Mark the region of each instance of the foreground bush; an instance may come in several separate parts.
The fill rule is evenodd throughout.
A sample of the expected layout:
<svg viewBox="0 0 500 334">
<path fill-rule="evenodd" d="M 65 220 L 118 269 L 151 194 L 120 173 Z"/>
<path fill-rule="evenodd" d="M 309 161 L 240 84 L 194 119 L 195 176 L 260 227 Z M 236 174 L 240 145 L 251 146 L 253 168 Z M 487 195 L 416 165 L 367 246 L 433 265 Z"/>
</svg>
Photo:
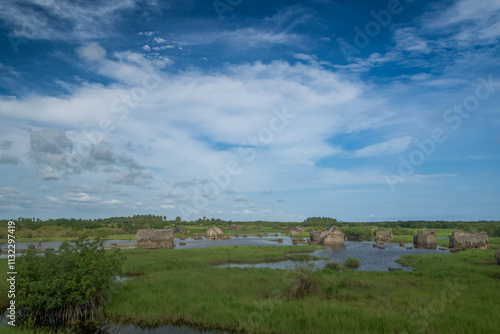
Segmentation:
<svg viewBox="0 0 500 334">
<path fill-rule="evenodd" d="M 350 268 L 358 268 L 360 265 L 360 261 L 358 259 L 354 258 L 349 258 L 344 262 L 344 266 Z"/>
<path fill-rule="evenodd" d="M 64 326 L 78 322 L 93 319 L 98 307 L 105 303 L 104 293 L 109 287 L 115 276 L 120 273 L 123 261 L 123 257 L 118 250 L 113 252 L 107 251 L 102 247 L 102 242 L 96 241 L 88 242 L 79 241 L 72 243 L 66 242 L 62 244 L 57 255 L 50 251 L 41 256 L 35 256 L 35 252 L 29 252 L 18 260 L 18 279 L 17 283 L 18 295 L 18 318 L 20 323 L 29 326 L 49 326 L 55 328 Z"/>
<path fill-rule="evenodd" d="M 321 273 L 316 270 L 317 269 L 314 263 L 303 260 L 304 261 L 296 261 L 295 264 L 288 273 L 287 278 L 289 284 L 288 289 L 284 295 L 289 299 L 294 299 L 301 298 L 314 293 L 318 292 L 319 278 Z"/>
<path fill-rule="evenodd" d="M 342 265 L 336 262 L 330 262 L 326 264 L 325 267 L 326 268 L 333 270 L 340 271 L 343 269 Z"/>
</svg>

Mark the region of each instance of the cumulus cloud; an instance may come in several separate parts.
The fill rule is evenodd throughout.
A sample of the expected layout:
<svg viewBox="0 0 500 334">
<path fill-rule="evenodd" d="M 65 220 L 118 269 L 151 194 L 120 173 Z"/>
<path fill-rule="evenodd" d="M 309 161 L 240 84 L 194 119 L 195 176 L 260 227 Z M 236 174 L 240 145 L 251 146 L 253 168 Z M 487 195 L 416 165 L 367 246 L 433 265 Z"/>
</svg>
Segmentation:
<svg viewBox="0 0 500 334">
<path fill-rule="evenodd" d="M 79 48 L 77 48 L 77 53 L 79 57 L 86 60 L 97 61 L 104 59 L 106 56 L 106 50 L 96 42 L 92 42 L 92 43 L 87 44 Z"/>
<path fill-rule="evenodd" d="M 15 156 L 10 154 L 2 153 L 0 156 L 0 165 L 17 165 L 21 163 L 21 160 L 19 159 Z"/>
<path fill-rule="evenodd" d="M 14 141 L 7 140 L 3 140 L 0 144 L 0 149 L 5 150 L 10 150 L 12 148 L 13 142 Z"/>
<path fill-rule="evenodd" d="M 31 132 L 30 137 L 30 142 L 31 148 L 34 153 L 38 153 L 61 154 L 71 152 L 73 145 L 72 141 L 68 138 L 64 132 L 56 129 L 45 129 Z"/>
<path fill-rule="evenodd" d="M 109 182 L 116 184 L 120 184 L 125 185 L 140 187 L 142 188 L 147 186 L 153 179 L 152 174 L 145 173 L 139 170 L 126 170 L 128 171 L 123 171 L 115 174 L 110 177 Z"/>
<path fill-rule="evenodd" d="M 123 153 L 119 155 L 114 153 L 111 143 L 106 141 L 102 141 L 96 144 L 87 144 L 78 152 L 73 152 L 74 142 L 63 132 L 56 129 L 44 129 L 31 132 L 30 138 L 30 154 L 34 161 L 43 168 L 39 173 L 39 177 L 46 180 L 55 180 L 59 179 L 58 171 L 71 174 L 79 174 L 86 171 L 109 173 L 115 173 L 109 179 L 110 183 L 131 185 L 141 187 L 143 187 L 149 183 L 152 178 L 150 174 L 144 172 L 144 167 L 138 163 L 135 159 Z"/>
<path fill-rule="evenodd" d="M 68 193 L 65 195 L 65 199 L 70 202 L 85 203 L 92 203 L 99 202 L 101 199 L 98 197 L 89 195 L 89 194 L 81 192 L 82 193 Z"/>
<path fill-rule="evenodd" d="M 46 166 L 46 167 L 39 171 L 38 176 L 43 179 L 46 180 L 57 180 L 59 179 L 59 175 L 49 166 Z"/>
<path fill-rule="evenodd" d="M 247 197 L 243 195 L 238 195 L 234 197 L 234 201 L 237 202 L 247 202 L 249 200 L 248 197 Z"/>
<path fill-rule="evenodd" d="M 108 201 L 104 201 L 100 202 L 104 205 L 109 206 L 117 206 L 122 205 L 125 203 L 119 200 L 113 199 Z"/>
</svg>

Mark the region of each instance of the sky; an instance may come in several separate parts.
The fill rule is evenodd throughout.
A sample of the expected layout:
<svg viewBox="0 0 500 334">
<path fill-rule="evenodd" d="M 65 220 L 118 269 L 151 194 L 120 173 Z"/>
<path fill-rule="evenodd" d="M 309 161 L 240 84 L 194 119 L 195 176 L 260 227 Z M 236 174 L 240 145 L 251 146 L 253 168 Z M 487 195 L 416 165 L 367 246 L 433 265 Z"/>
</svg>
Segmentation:
<svg viewBox="0 0 500 334">
<path fill-rule="evenodd" d="M 193 220 L 204 216 L 236 221 L 302 221 L 308 217 L 331 217 L 343 221 L 424 220 L 500 220 L 500 0 L 409 1 L 265 1 L 231 0 L 200 1 L 176 0 L 21 0 L 0 2 L 0 218 L 96 218 L 148 214 Z"/>
</svg>

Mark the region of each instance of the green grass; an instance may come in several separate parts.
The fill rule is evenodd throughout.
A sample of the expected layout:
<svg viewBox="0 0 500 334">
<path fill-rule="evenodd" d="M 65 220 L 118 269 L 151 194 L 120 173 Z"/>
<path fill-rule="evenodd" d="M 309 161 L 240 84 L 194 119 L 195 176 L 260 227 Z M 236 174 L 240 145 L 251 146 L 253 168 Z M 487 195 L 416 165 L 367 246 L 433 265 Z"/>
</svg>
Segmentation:
<svg viewBox="0 0 500 334">
<path fill-rule="evenodd" d="M 343 267 L 352 268 L 358 268 L 361 264 L 359 260 L 355 258 L 349 258 L 345 260 L 343 264 L 345 266 Z"/>
<path fill-rule="evenodd" d="M 106 239 L 115 240 L 135 240 L 135 238 L 136 234 L 111 234 L 113 235 L 109 235 Z"/>
<path fill-rule="evenodd" d="M 339 271 L 341 271 L 343 268 L 341 264 L 336 262 L 328 262 L 325 266 L 325 268 L 332 270 Z"/>
</svg>

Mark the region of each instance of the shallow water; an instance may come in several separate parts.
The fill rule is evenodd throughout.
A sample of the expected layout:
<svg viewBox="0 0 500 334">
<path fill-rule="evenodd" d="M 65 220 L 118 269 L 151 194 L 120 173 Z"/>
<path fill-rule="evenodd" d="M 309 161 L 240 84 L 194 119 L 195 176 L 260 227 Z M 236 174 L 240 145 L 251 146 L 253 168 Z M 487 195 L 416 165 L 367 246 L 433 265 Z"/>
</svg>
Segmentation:
<svg viewBox="0 0 500 334">
<path fill-rule="evenodd" d="M 143 328 L 137 327 L 133 325 L 116 325 L 118 324 L 107 327 L 106 330 L 111 334 L 164 334 L 162 333 L 171 334 L 220 334 L 225 333 L 220 331 L 203 330 L 199 330 L 187 327 L 179 326 L 167 325 L 161 326 L 154 328 Z"/>
<path fill-rule="evenodd" d="M 438 254 L 449 253 L 449 250 L 415 249 L 410 250 L 393 243 L 385 243 L 385 249 L 380 249 L 372 246 L 373 242 L 363 242 L 345 241 L 345 248 L 339 249 L 324 248 L 308 254 L 328 259 L 313 261 L 320 270 L 329 262 L 343 263 L 349 257 L 357 258 L 361 263 L 360 267 L 354 270 L 369 271 L 388 271 L 388 267 L 396 268 L 400 268 L 404 270 L 413 270 L 410 268 L 406 268 L 395 262 L 399 258 L 404 255 L 421 254 Z M 250 264 L 228 264 L 220 267 L 231 267 L 246 268 L 251 267 L 260 268 L 283 269 L 288 269 L 295 264 L 292 260 L 278 262 Z M 404 245 L 407 246 L 413 246 L 412 242 Z"/>
<path fill-rule="evenodd" d="M 205 248 L 213 246 L 283 246 L 292 244 L 292 239 L 284 236 L 280 236 L 284 241 L 281 243 L 270 241 L 278 237 L 258 237 L 249 235 L 248 238 L 234 238 L 227 240 L 214 240 L 203 238 L 203 240 L 195 240 L 191 238 L 185 240 L 181 240 L 176 237 L 174 241 L 176 249 L 191 248 Z M 63 242 L 59 241 L 43 242 L 16 242 L 16 250 L 27 250 L 29 244 L 35 244 L 35 249 L 42 250 L 49 248 L 52 248 L 56 250 L 60 247 Z M 135 248 L 136 240 L 106 240 L 102 242 L 104 246 L 110 246 L 112 242 L 121 245 L 131 245 L 131 247 L 119 247 L 122 249 L 131 248 Z M 1 243 L 0 248 L 5 252 L 8 248 L 8 243 Z M 7 258 L 7 253 L 3 254 L 0 254 L 0 258 Z M 186 246 L 181 246 L 179 242 L 186 243 Z M 20 256 L 23 253 L 16 253 L 16 256 Z"/>
</svg>

